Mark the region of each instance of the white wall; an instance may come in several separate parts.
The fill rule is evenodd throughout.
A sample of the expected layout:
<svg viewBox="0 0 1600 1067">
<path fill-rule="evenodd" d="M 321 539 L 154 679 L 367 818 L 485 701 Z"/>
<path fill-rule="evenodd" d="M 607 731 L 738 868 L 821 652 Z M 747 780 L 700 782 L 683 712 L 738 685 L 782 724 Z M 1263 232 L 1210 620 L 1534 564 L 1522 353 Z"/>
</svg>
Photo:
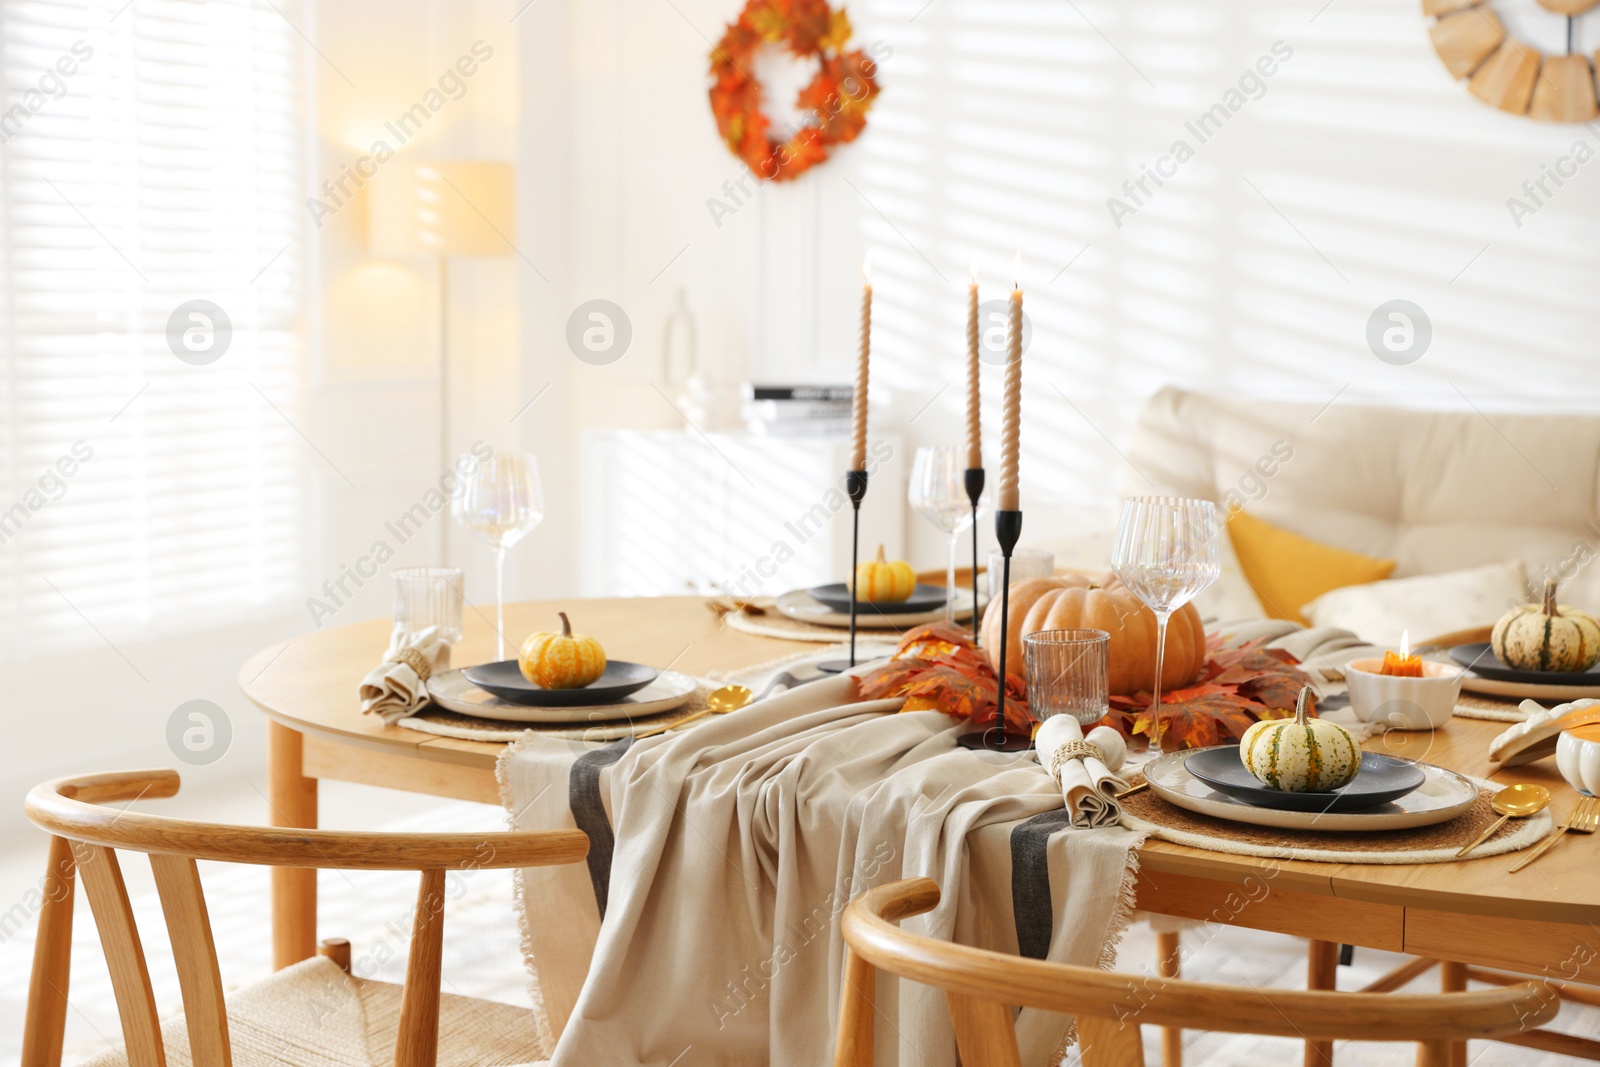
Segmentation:
<svg viewBox="0 0 1600 1067">
<path fill-rule="evenodd" d="M 1119 454 L 1142 400 L 1164 382 L 1254 395 L 1451 407 L 1596 409 L 1600 380 L 1585 372 L 1592 355 L 1599 171 L 1586 165 L 1534 216 L 1515 226 L 1505 201 L 1580 140 L 1600 150 L 1600 133 L 1507 117 L 1473 100 L 1435 59 L 1417 5 L 1386 0 L 1176 0 L 1160 3 L 1034 0 L 861 0 L 848 6 L 860 41 L 889 43 L 882 93 L 862 139 L 793 184 L 768 187 L 717 226 L 706 204 L 741 167 L 719 143 L 705 95 L 707 51 L 738 5 L 714 0 L 626 0 L 606 5 L 537 4 L 520 18 L 524 50 L 561 39 L 573 73 L 566 114 L 569 199 L 531 205 L 562 221 L 569 246 L 567 308 L 597 294 L 622 303 L 634 321 L 635 350 L 613 367 L 569 366 L 574 425 L 650 425 L 671 415 L 649 384 L 672 285 L 686 285 L 709 359 L 768 378 L 846 378 L 853 346 L 858 262 L 870 246 L 877 283 L 875 418 L 925 443 L 960 439 L 960 357 L 966 264 L 979 263 L 987 297 L 1002 297 L 1017 248 L 1036 338 L 1026 360 L 1023 493 L 1028 535 L 1109 525 L 1128 472 Z M 1364 342 L 1368 315 L 1394 297 L 1417 302 L 1433 320 L 1433 347 L 1412 367 L 1382 364 Z M 1281 39 L 1293 54 L 1206 145 L 1184 130 Z M 1196 156 L 1118 228 L 1105 203 L 1184 137 Z M 1504 17 L 1548 43 L 1556 22 L 1527 0 L 1504 0 Z M 914 558 L 937 565 L 940 537 L 912 519 Z M 989 369 L 984 417 L 994 463 L 999 374 Z M 553 122 L 528 105 L 524 124 Z M 543 350 L 563 355 L 558 332 Z"/>
</svg>

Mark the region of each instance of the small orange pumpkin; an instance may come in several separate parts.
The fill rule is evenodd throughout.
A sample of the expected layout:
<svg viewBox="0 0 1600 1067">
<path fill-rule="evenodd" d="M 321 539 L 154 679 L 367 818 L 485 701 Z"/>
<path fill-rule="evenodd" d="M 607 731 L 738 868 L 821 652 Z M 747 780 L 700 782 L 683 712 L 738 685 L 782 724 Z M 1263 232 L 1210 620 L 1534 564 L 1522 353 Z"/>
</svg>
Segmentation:
<svg viewBox="0 0 1600 1067">
<path fill-rule="evenodd" d="M 1026 678 L 1022 636 L 1045 630 L 1080 628 L 1098 629 L 1109 633 L 1108 687 L 1110 695 L 1129 695 L 1152 690 L 1155 672 L 1156 622 L 1154 614 L 1111 573 L 1097 578 L 1079 574 L 1029 579 L 1014 583 L 1009 590 L 1007 673 Z M 1207 654 L 1205 632 L 1197 610 L 1190 604 L 1173 613 L 1169 621 L 1162 680 L 1163 692 L 1190 684 L 1203 670 Z M 993 598 L 986 609 L 981 628 L 981 640 L 992 665 L 998 670 L 1000 639 L 1000 597 Z"/>
<path fill-rule="evenodd" d="M 562 611 L 559 615 L 562 626 L 561 633 L 536 632 L 526 639 L 519 650 L 518 663 L 522 676 L 545 689 L 572 689 L 587 686 L 599 679 L 606 669 L 607 659 L 601 644 L 594 637 L 574 634 L 566 614 Z"/>
<path fill-rule="evenodd" d="M 904 560 L 886 561 L 883 545 L 879 544 L 876 559 L 856 565 L 852 592 L 859 601 L 874 603 L 889 603 L 902 602 L 910 598 L 916 587 L 916 575 L 910 564 Z"/>
</svg>

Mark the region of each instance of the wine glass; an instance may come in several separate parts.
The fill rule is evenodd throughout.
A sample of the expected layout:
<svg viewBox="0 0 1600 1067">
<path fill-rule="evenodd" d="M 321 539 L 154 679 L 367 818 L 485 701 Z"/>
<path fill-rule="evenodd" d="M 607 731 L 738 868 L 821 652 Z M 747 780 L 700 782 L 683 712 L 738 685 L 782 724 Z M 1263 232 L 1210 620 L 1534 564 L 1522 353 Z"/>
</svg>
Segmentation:
<svg viewBox="0 0 1600 1067">
<path fill-rule="evenodd" d="M 504 629 L 504 563 L 506 551 L 533 530 L 544 518 L 544 503 L 536 458 L 531 454 L 496 454 L 480 461 L 474 456 L 463 456 L 462 463 L 470 468 L 452 499 L 451 509 L 456 522 L 494 550 L 496 571 L 496 602 L 497 660 L 506 660 Z"/>
<path fill-rule="evenodd" d="M 1149 751 L 1152 756 L 1161 754 L 1161 725 L 1159 714 L 1166 634 L 1170 616 L 1216 580 L 1220 574 L 1219 541 L 1221 528 L 1215 505 L 1205 500 L 1146 496 L 1125 500 L 1113 549 L 1112 566 L 1122 583 L 1156 614 L 1157 638 Z"/>
<path fill-rule="evenodd" d="M 954 623 L 956 588 L 955 574 L 959 534 L 970 527 L 973 521 L 973 508 L 965 486 L 966 459 L 963 450 L 954 445 L 920 446 L 915 455 L 908 493 L 909 503 L 916 512 L 946 534 L 949 539 L 945 620 Z M 980 499 L 980 506 L 987 502 Z"/>
</svg>

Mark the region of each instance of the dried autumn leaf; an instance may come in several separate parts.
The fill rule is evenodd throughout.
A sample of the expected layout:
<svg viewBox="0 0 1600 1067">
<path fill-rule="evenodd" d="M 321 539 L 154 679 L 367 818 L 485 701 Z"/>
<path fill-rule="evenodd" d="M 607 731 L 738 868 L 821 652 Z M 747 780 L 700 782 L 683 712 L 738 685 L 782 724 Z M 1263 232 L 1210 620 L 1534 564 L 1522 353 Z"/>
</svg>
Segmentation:
<svg viewBox="0 0 1600 1067">
<path fill-rule="evenodd" d="M 1233 648 L 1222 647 L 1218 634 L 1208 638 L 1208 659 L 1200 681 L 1189 687 L 1164 693 L 1160 713 L 1164 743 L 1179 747 L 1200 747 L 1237 740 L 1252 723 L 1261 719 L 1279 718 L 1291 713 L 1299 691 L 1310 679 L 1295 667 L 1299 661 L 1285 650 L 1263 648 L 1260 641 Z M 1152 733 L 1153 722 L 1149 707 L 1151 693 L 1111 697 L 1105 723 L 1128 736 Z"/>
<path fill-rule="evenodd" d="M 982 653 L 972 644 L 971 631 L 944 621 L 915 629 L 904 636 L 893 660 L 857 678 L 857 695 L 861 700 L 906 696 L 905 711 L 936 709 L 959 718 L 967 718 L 980 725 L 993 723 L 998 710 L 998 693 L 995 674 Z M 1012 677 L 1007 688 L 1006 720 L 1011 729 L 1024 734 L 1031 730 L 1032 720 L 1027 707 L 1025 688 L 1019 678 Z"/>
<path fill-rule="evenodd" d="M 1299 693 L 1306 683 L 1306 677 L 1298 671 L 1271 671 L 1240 683 L 1237 688 L 1240 695 L 1248 697 L 1270 709 L 1278 714 L 1263 714 L 1263 718 L 1283 717 L 1294 712 Z M 1315 704 L 1313 700 L 1311 715 L 1315 713 Z"/>
<path fill-rule="evenodd" d="M 1164 699 L 1160 707 L 1161 728 L 1164 747 L 1201 748 L 1239 739 L 1247 729 L 1257 721 L 1257 716 L 1251 713 L 1253 705 L 1241 703 L 1237 696 L 1220 687 L 1200 686 L 1194 690 L 1211 690 L 1169 702 Z M 1131 733 L 1149 736 L 1153 731 L 1153 718 L 1147 709 L 1134 716 Z"/>
<path fill-rule="evenodd" d="M 818 42 L 819 47 L 829 51 L 836 52 L 842 49 L 852 36 L 853 30 L 849 17 L 844 9 L 838 9 L 831 12 L 828 31 Z"/>
<path fill-rule="evenodd" d="M 883 699 L 904 695 L 907 688 L 915 679 L 934 665 L 931 661 L 915 657 L 893 658 L 888 663 L 856 677 L 856 699 L 865 700 Z"/>
</svg>

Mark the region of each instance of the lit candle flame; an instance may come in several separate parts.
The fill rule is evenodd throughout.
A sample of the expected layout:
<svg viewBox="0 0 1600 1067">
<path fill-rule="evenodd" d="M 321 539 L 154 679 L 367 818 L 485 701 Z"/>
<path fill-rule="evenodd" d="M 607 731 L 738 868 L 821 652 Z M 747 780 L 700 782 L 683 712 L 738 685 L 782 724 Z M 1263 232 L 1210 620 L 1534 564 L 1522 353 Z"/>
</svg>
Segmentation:
<svg viewBox="0 0 1600 1067">
<path fill-rule="evenodd" d="M 978 285 L 978 271 L 975 263 L 972 263 L 969 267 L 970 284 L 974 285 Z"/>
<path fill-rule="evenodd" d="M 870 252 L 864 256 L 862 268 L 863 279 L 867 284 L 871 284 L 871 257 Z"/>
<path fill-rule="evenodd" d="M 1403 659 L 1408 657 L 1410 648 L 1409 643 L 1409 631 L 1405 630 L 1402 634 L 1402 639 L 1400 645 L 1399 655 Z"/>
<path fill-rule="evenodd" d="M 1022 270 L 1022 257 L 1019 249 L 1015 255 L 1013 273 L 1013 289 L 1020 290 L 1020 277 Z"/>
</svg>

